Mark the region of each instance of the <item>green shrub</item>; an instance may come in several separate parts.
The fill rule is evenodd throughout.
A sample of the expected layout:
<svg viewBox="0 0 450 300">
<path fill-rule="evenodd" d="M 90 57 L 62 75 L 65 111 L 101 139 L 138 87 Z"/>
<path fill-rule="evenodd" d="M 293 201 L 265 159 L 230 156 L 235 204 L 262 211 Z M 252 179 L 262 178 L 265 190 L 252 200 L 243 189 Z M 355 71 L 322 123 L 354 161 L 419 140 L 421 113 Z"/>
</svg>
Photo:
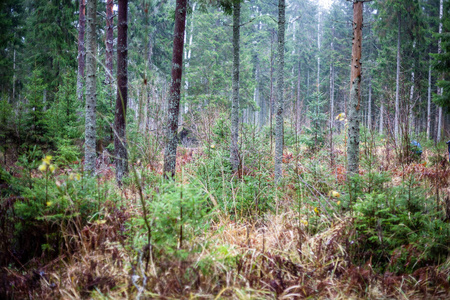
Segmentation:
<svg viewBox="0 0 450 300">
<path fill-rule="evenodd" d="M 355 258 L 362 263 L 372 260 L 373 266 L 380 271 L 388 270 L 395 273 L 411 272 L 430 263 L 439 264 L 450 252 L 448 242 L 450 238 L 450 224 L 443 222 L 440 215 L 435 212 L 434 200 L 426 198 L 424 190 L 417 185 L 412 177 L 401 185 L 384 191 L 374 191 L 360 197 L 353 207 L 355 214 L 356 242 L 353 246 Z"/>
<path fill-rule="evenodd" d="M 140 249 L 150 243 L 156 258 L 164 255 L 175 255 L 182 258 L 189 254 L 200 250 L 192 241 L 206 230 L 209 224 L 208 219 L 209 218 L 208 207 L 205 203 L 207 199 L 207 195 L 194 183 L 188 184 L 182 184 L 171 182 L 160 184 L 157 192 L 151 188 L 144 190 L 145 200 L 141 199 L 142 210 L 144 212 L 142 216 L 130 220 L 129 226 L 135 233 L 133 245 L 136 248 Z"/>
<path fill-rule="evenodd" d="M 24 262 L 33 257 L 41 256 L 44 252 L 51 258 L 58 254 L 60 250 L 70 246 L 64 241 L 63 234 L 71 234 L 83 227 L 95 213 L 99 219 L 98 213 L 100 205 L 105 199 L 109 187 L 100 188 L 95 178 L 83 176 L 75 167 L 67 174 L 58 171 L 53 158 L 48 156 L 41 160 L 33 159 L 41 152 L 35 148 L 20 157 L 19 163 L 25 176 L 19 178 L 9 177 L 15 200 L 3 216 L 5 221 L 14 224 L 13 232 L 3 232 L 2 234 L 12 237 L 12 251 L 16 252 L 19 259 Z M 6 197 L 1 201 L 9 201 Z"/>
</svg>

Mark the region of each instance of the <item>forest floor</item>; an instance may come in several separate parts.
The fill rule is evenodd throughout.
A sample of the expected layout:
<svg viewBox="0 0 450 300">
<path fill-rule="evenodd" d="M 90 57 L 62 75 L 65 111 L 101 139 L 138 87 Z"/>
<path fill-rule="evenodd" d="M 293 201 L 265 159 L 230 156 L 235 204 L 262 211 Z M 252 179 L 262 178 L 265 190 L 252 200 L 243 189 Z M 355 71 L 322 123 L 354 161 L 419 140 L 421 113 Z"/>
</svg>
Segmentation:
<svg viewBox="0 0 450 300">
<path fill-rule="evenodd" d="M 376 163 L 361 164 L 362 187 L 357 198 L 351 198 L 351 189 L 346 182 L 343 149 L 334 149 L 334 166 L 324 160 L 328 151 L 318 154 L 306 154 L 293 148 L 285 152 L 286 181 L 278 189 L 272 185 L 269 156 L 251 160 L 239 173 L 225 175 L 222 160 L 225 155 L 216 146 L 203 148 L 179 148 L 177 182 L 167 185 L 162 182 L 158 164 L 136 161 L 130 169 L 131 178 L 121 190 L 115 185 L 112 165 L 105 163 L 97 179 L 93 181 L 93 194 L 76 194 L 96 204 L 83 219 L 84 202 L 80 202 L 75 212 L 73 206 L 65 207 L 64 218 L 54 212 L 45 211 L 37 220 L 46 221 L 46 248 L 24 261 L 15 247 L 24 244 L 3 226 L 1 234 L 9 239 L 9 265 L 2 265 L 0 296 L 17 299 L 295 299 L 448 299 L 450 295 L 449 227 L 446 213 L 450 212 L 449 189 L 450 172 L 447 162 L 434 152 L 425 150 L 420 161 L 399 164 L 392 150 L 375 146 L 370 152 L 376 154 Z M 60 166 L 54 175 L 47 177 L 35 169 L 30 172 L 30 180 L 37 178 L 55 183 L 55 195 L 74 178 L 76 165 Z M 2 198 L 2 221 L 15 220 L 11 213 L 21 214 L 17 204 L 28 196 L 11 194 Z M 398 202 L 387 217 L 366 211 L 376 196 Z M 425 216 L 426 222 L 442 219 L 436 232 L 423 232 L 407 222 L 415 212 Z M 418 196 L 416 188 L 421 188 L 418 200 L 427 202 L 422 211 L 398 204 L 404 198 L 411 202 L 411 193 Z M 4 168 L 23 181 L 21 166 L 15 165 Z M 56 210 L 57 195 L 48 202 L 49 193 L 46 187 L 46 206 Z M 425 241 L 434 241 L 438 244 L 430 255 Z M 436 200 L 440 208 L 439 215 L 430 212 Z M 401 209 L 405 210 L 405 219 L 395 220 Z M 67 187 L 63 195 L 74 197 Z M 382 173 L 390 176 L 386 179 L 375 177 Z M 407 239 L 402 227 L 410 228 Z M 57 243 L 50 235 L 58 233 Z M 35 230 L 44 228 L 33 222 Z M 409 185 L 401 192 L 394 189 Z M 248 201 L 247 207 L 236 203 Z M 373 222 L 369 221 L 375 214 L 378 219 Z M 90 185 L 86 179 L 84 190 Z"/>
</svg>

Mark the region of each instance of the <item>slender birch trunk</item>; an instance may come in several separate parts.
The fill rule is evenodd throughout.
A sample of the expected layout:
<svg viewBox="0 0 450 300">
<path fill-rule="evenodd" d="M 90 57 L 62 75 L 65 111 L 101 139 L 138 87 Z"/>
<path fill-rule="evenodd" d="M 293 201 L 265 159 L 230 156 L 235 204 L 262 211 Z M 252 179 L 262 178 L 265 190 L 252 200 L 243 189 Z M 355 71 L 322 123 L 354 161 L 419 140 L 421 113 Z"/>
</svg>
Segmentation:
<svg viewBox="0 0 450 300">
<path fill-rule="evenodd" d="M 273 138 L 273 116 L 275 108 L 274 105 L 274 98 L 273 77 L 273 69 L 274 61 L 273 48 L 274 32 L 272 32 L 271 44 L 270 61 L 271 64 L 270 69 L 270 97 L 269 102 L 270 110 L 269 114 L 270 122 L 270 144 L 271 150 L 272 152 Z"/>
<path fill-rule="evenodd" d="M 360 117 L 361 87 L 360 88 L 361 80 L 361 70 L 362 66 L 361 61 L 362 34 L 363 22 L 363 2 L 353 2 L 353 37 L 351 71 L 351 76 L 350 97 L 348 107 L 348 135 L 347 158 L 348 163 L 347 174 L 350 177 L 359 174 L 359 147 L 360 137 L 359 133 Z"/>
<path fill-rule="evenodd" d="M 176 166 L 176 158 L 178 139 L 178 121 L 179 115 L 181 83 L 182 77 L 183 55 L 184 44 L 185 22 L 187 10 L 187 0 L 176 0 L 174 37 L 173 47 L 172 68 L 171 76 L 172 78 L 171 87 L 169 95 L 167 114 L 167 119 L 166 142 L 164 156 L 164 173 L 166 177 L 170 176 L 173 178 L 175 174 Z"/>
<path fill-rule="evenodd" d="M 197 3 L 193 3 L 192 10 L 190 29 L 190 34 L 188 44 L 188 48 L 186 52 L 185 50 L 185 88 L 184 86 L 185 92 L 185 96 L 186 102 L 185 100 L 183 112 L 185 114 L 187 113 L 189 108 L 188 101 L 189 79 L 188 81 L 187 73 L 189 68 L 191 55 L 192 44 L 193 40 L 194 22 L 194 15 Z"/>
<path fill-rule="evenodd" d="M 279 0 L 278 3 L 278 60 L 277 65 L 278 69 L 277 80 L 277 102 L 275 140 L 275 171 L 274 169 L 275 177 L 275 182 L 277 183 L 281 180 L 282 174 L 283 141 L 284 137 L 283 128 L 283 121 L 284 99 L 283 93 L 284 87 L 284 58 L 285 36 L 285 6 L 286 8 L 285 0 Z"/>
<path fill-rule="evenodd" d="M 384 103 L 383 98 L 380 99 L 381 103 L 380 106 L 380 110 L 379 127 L 379 134 L 382 135 L 384 131 L 383 124 L 384 126 Z"/>
<path fill-rule="evenodd" d="M 261 129 L 264 125 L 264 120 L 265 122 L 264 115 L 264 101 L 262 96 L 261 98 L 260 87 L 260 64 L 258 54 L 256 54 L 255 59 L 255 79 L 256 83 L 255 90 L 255 101 L 260 108 L 260 109 L 257 115 L 258 115 L 257 121 L 259 129 Z"/>
<path fill-rule="evenodd" d="M 395 140 L 398 141 L 399 135 L 399 124 L 400 110 L 399 106 L 400 84 L 400 50 L 401 44 L 400 40 L 401 28 L 401 18 L 399 13 L 398 15 L 398 25 L 397 46 L 397 60 L 396 81 L 396 92 L 395 107 L 394 126 L 394 130 Z"/>
<path fill-rule="evenodd" d="M 233 172 L 238 170 L 240 161 L 239 160 L 238 138 L 239 132 L 239 74 L 240 60 L 239 56 L 240 44 L 240 2 L 236 0 L 233 4 L 233 70 L 232 93 L 233 91 L 232 100 L 231 123 L 231 134 L 230 157 L 230 161 L 232 166 Z"/>
<path fill-rule="evenodd" d="M 86 11 L 87 11 L 86 38 L 87 42 L 86 57 L 86 96 L 85 119 L 85 170 L 92 175 L 95 171 L 96 165 L 96 95 L 97 91 L 96 90 L 97 52 L 96 20 L 97 10 L 97 0 L 91 0 L 87 2 Z"/>
<path fill-rule="evenodd" d="M 86 5 L 85 0 L 79 0 L 79 14 L 78 37 L 78 60 L 77 83 L 77 97 L 79 102 L 83 102 L 83 84 L 85 72 L 85 66 L 86 52 L 84 44 L 85 44 L 85 30 L 86 20 L 85 11 Z"/>
<path fill-rule="evenodd" d="M 298 67 L 297 86 L 297 92 L 296 111 L 296 133 L 298 134 L 300 131 L 300 126 L 301 128 L 300 122 L 300 118 L 302 105 L 300 104 L 301 98 L 301 63 L 299 58 Z"/>
<path fill-rule="evenodd" d="M 334 125 L 334 67 L 332 62 L 330 65 L 330 107 L 330 128 L 333 129 Z"/>
<path fill-rule="evenodd" d="M 442 108 L 440 105 L 438 108 L 438 116 L 437 129 L 436 140 L 438 143 L 441 139 L 442 118 Z M 443 0 L 440 0 L 440 8 L 439 17 L 440 21 L 439 26 L 439 35 L 443 34 L 442 33 L 442 29 L 443 25 L 442 26 L 443 10 Z M 441 45 L 441 38 L 439 38 L 438 45 L 438 54 L 441 54 L 442 50 Z M 443 88 L 438 87 L 437 91 L 437 95 L 440 96 L 443 94 Z"/>
<path fill-rule="evenodd" d="M 427 111 L 427 116 L 426 131 L 427 139 L 430 139 L 431 121 L 431 56 L 429 61 L 428 80 L 428 84 Z"/>
<path fill-rule="evenodd" d="M 371 76 L 369 76 L 369 88 L 368 103 L 367 122 L 367 126 L 369 130 L 372 130 L 373 126 L 372 125 L 372 87 Z"/>
<path fill-rule="evenodd" d="M 317 88 L 318 96 L 316 97 L 320 97 L 320 70 L 321 64 L 320 66 L 321 61 L 320 56 L 321 47 L 320 38 L 320 27 L 321 17 L 321 13 L 319 10 L 318 14 L 318 18 L 317 37 L 317 43 L 318 47 L 317 58 L 317 67 L 318 65 L 317 74 Z"/>
<path fill-rule="evenodd" d="M 15 92 L 16 74 L 16 49 L 14 49 L 13 52 L 13 77 L 12 88 L 12 92 L 11 103 L 14 103 L 15 97 Z"/>
<path fill-rule="evenodd" d="M 408 130 L 409 134 L 412 134 L 414 119 L 413 113 L 413 109 L 415 105 L 414 100 L 415 79 L 415 55 L 414 57 L 416 46 L 416 42 L 414 39 L 413 44 L 413 61 L 411 73 L 411 82 L 410 93 L 408 119 Z"/>
<path fill-rule="evenodd" d="M 127 16 L 128 0 L 118 0 L 118 28 L 117 51 L 117 85 L 118 85 L 115 110 L 115 122 L 114 127 L 115 131 L 114 140 L 115 151 L 116 171 L 116 181 L 121 185 L 123 176 L 125 176 L 128 172 L 128 160 L 126 134 L 126 117 L 128 97 L 128 84 L 127 59 L 128 49 L 127 38 L 128 20 Z"/>
</svg>

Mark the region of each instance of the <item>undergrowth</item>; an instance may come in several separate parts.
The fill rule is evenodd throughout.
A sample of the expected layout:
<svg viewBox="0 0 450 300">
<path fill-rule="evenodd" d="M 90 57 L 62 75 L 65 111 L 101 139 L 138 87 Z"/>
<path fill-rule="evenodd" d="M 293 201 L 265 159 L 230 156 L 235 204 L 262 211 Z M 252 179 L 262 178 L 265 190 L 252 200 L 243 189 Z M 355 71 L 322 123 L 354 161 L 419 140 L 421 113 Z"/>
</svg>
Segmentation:
<svg viewBox="0 0 450 300">
<path fill-rule="evenodd" d="M 409 161 L 395 158 L 382 138 L 367 132 L 362 135 L 361 173 L 350 180 L 345 177 L 345 137 L 336 134 L 332 154 L 327 142 L 330 137 L 322 136 L 319 143 L 303 145 L 298 139 L 290 138 L 283 157 L 284 179 L 277 187 L 273 183 L 273 145 L 268 143 L 269 129 L 244 125 L 239 142 L 241 163 L 238 171 L 233 172 L 229 163 L 229 123 L 223 115 L 218 114 L 211 131 L 188 139 L 198 142 L 187 147 L 180 146 L 177 159 L 177 173 L 173 181 L 164 180 L 161 171 L 161 139 L 139 134 L 140 129 L 132 126 L 130 136 L 137 137 L 130 145 L 130 173 L 120 189 L 114 183 L 111 161 L 101 160 L 98 175 L 91 177 L 86 175 L 79 160 L 79 150 L 72 143 L 60 143 L 53 156 L 45 149 L 32 147 L 11 166 L 2 166 L 0 170 L 1 200 L 0 205 L 1 275 L 0 298 L 78 299 L 83 298 L 192 298 L 273 299 L 330 298 L 334 299 L 363 298 L 444 298 L 449 295 L 450 263 L 449 257 L 450 225 L 450 202 L 448 194 L 449 167 L 433 149 L 426 149 L 420 158 Z M 316 140 L 315 132 L 305 139 Z"/>
</svg>

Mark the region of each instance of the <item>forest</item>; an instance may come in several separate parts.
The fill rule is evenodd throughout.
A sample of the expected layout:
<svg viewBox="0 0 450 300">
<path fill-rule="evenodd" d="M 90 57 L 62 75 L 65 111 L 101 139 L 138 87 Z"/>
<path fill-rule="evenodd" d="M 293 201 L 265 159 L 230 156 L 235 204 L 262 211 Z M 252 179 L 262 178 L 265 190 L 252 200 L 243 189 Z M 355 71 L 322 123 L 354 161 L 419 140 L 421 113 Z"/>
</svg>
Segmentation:
<svg viewBox="0 0 450 300">
<path fill-rule="evenodd" d="M 0 0 L 0 299 L 450 299 L 450 0 L 33 0 Z"/>
</svg>

